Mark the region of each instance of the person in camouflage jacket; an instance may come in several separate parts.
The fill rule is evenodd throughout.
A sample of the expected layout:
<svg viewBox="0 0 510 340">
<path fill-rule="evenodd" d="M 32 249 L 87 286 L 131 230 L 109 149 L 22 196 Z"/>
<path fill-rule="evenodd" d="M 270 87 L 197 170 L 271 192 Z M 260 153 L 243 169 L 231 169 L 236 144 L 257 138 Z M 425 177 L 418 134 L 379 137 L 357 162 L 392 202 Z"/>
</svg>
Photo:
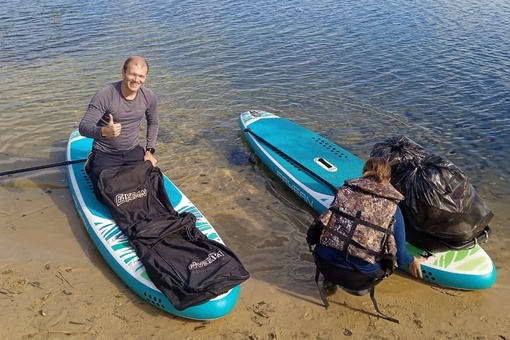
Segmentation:
<svg viewBox="0 0 510 340">
<path fill-rule="evenodd" d="M 345 185 L 339 188 L 336 196 L 336 200 L 326 212 L 319 217 L 325 227 L 320 239 L 321 244 L 335 248 L 373 264 L 380 260 L 382 256 L 388 256 L 393 261 L 392 269 L 397 266 L 396 257 L 397 250 L 393 232 L 394 217 L 398 202 L 404 198 L 391 184 L 378 182 L 374 176 L 346 180 Z M 359 222 L 355 226 L 356 216 L 361 211 Z M 337 210 L 344 214 L 335 213 Z M 349 238 L 354 242 L 348 242 Z M 352 230 L 354 234 L 350 236 Z"/>
<path fill-rule="evenodd" d="M 405 198 L 390 184 L 391 168 L 389 164 L 384 158 L 375 157 L 368 159 L 363 168 L 362 177 L 346 181 L 344 185 L 338 189 L 336 199 L 328 210 L 318 217 L 323 226 L 320 241 L 314 249 L 314 255 L 322 273 L 325 278 L 325 285 L 340 286 L 346 291 L 359 295 L 365 295 L 375 280 L 379 281 L 386 277 L 400 264 L 409 265 L 409 271 L 414 277 L 422 278 L 420 263 L 426 259 L 415 258 L 407 252 L 405 237 L 405 225 L 397 203 Z"/>
</svg>

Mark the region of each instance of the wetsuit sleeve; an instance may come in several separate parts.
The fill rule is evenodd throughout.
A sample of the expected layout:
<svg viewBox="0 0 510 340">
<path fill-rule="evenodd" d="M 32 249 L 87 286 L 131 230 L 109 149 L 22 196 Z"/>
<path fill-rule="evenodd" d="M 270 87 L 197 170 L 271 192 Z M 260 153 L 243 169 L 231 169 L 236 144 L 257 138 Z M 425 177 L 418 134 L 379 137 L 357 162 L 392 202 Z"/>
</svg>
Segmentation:
<svg viewBox="0 0 510 340">
<path fill-rule="evenodd" d="M 397 261 L 399 264 L 408 265 L 414 261 L 414 257 L 407 251 L 406 245 L 406 241 L 405 224 L 402 213 L 398 206 L 395 215 L 394 235 L 397 248 Z"/>
</svg>

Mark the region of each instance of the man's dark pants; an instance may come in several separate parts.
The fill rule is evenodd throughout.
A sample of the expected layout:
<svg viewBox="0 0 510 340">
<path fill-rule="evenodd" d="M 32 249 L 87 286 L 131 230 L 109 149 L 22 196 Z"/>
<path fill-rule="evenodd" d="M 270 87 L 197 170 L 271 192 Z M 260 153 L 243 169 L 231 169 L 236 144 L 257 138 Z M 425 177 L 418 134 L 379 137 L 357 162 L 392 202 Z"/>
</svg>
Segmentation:
<svg viewBox="0 0 510 340">
<path fill-rule="evenodd" d="M 130 165 L 135 164 L 144 160 L 145 152 L 144 148 L 142 146 L 138 146 L 133 149 L 129 150 L 118 151 L 114 153 L 107 153 L 97 150 L 93 150 L 88 161 L 88 169 L 87 171 L 91 179 L 96 197 L 101 201 L 100 195 L 97 184 L 99 179 L 100 174 L 104 169 L 117 166 Z"/>
</svg>

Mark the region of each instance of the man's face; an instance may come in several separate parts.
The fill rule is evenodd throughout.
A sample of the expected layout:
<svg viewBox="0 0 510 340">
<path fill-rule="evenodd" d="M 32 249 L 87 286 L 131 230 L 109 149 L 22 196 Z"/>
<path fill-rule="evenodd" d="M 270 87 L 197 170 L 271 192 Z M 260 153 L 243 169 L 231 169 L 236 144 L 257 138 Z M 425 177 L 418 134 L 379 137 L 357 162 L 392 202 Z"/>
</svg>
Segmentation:
<svg viewBox="0 0 510 340">
<path fill-rule="evenodd" d="M 123 81 L 127 86 L 129 90 L 135 92 L 139 90 L 141 86 L 145 83 L 147 75 L 147 69 L 146 65 L 142 62 L 132 62 L 128 64 L 127 69 L 122 71 Z"/>
</svg>

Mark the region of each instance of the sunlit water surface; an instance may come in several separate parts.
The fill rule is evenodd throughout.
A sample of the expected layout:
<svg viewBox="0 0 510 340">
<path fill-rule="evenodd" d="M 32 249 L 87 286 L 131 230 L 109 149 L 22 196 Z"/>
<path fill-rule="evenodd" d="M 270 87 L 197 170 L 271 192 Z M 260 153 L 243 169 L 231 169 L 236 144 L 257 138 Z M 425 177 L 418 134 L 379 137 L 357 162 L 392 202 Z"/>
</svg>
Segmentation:
<svg viewBox="0 0 510 340">
<path fill-rule="evenodd" d="M 228 244 L 234 248 L 256 277 L 289 284 L 298 280 L 309 282 L 313 267 L 303 236 L 314 214 L 262 166 L 248 162 L 249 150 L 240 136 L 237 120 L 239 113 L 251 109 L 263 109 L 284 116 L 326 136 L 365 159 L 374 143 L 402 133 L 438 154 L 445 155 L 467 172 L 479 193 L 496 215 L 492 224 L 495 236 L 485 247 L 497 264 L 510 260 L 506 243 L 510 213 L 505 209 L 510 193 L 507 149 L 510 141 L 509 95 L 510 81 L 510 7 L 506 1 L 423 1 L 419 2 L 321 1 L 146 1 L 141 3 L 120 1 L 6 1 L 0 7 L 0 171 L 62 161 L 69 132 L 76 127 L 91 97 L 101 85 L 120 79 L 121 65 L 129 54 L 140 53 L 150 61 L 149 87 L 158 93 L 161 130 L 156 153 L 162 169 L 213 223 Z M 67 189 L 64 169 L 55 168 L 1 179 L 5 188 Z"/>
</svg>

